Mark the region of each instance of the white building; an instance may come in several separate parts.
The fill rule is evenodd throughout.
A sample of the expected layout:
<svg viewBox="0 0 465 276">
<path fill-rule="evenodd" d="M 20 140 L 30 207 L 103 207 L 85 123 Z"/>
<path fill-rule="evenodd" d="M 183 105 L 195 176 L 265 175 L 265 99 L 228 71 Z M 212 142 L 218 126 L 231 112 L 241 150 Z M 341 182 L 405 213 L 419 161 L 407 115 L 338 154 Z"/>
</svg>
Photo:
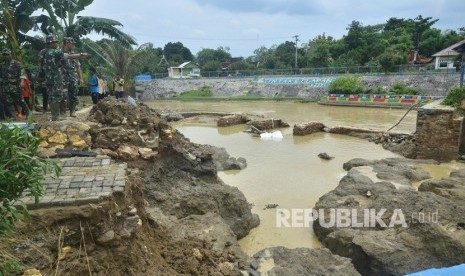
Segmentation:
<svg viewBox="0 0 465 276">
<path fill-rule="evenodd" d="M 433 55 L 435 59 L 435 69 L 450 69 L 455 68 L 454 63 L 459 55 L 462 54 L 456 49 L 460 49 L 465 43 L 465 40 L 463 40 L 446 48 Z"/>
<path fill-rule="evenodd" d="M 170 67 L 168 68 L 168 72 L 169 78 L 185 78 L 200 77 L 200 69 L 189 61 L 183 63 L 177 67 Z"/>
</svg>

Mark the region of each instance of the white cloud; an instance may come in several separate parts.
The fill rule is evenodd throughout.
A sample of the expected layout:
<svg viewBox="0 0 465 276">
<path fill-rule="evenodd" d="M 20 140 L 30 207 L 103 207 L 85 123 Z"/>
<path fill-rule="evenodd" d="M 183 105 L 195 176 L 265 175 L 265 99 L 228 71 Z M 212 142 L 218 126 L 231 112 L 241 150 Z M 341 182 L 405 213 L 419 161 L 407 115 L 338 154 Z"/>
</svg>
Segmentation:
<svg viewBox="0 0 465 276">
<path fill-rule="evenodd" d="M 135 36 L 140 44 L 151 42 L 157 47 L 163 47 L 166 43 L 180 41 L 195 54 L 203 48 L 215 49 L 220 46 L 229 46 L 232 56 L 250 56 L 258 46 L 272 47 L 270 46 L 293 40 L 292 36 L 298 34 L 302 43 L 306 42 L 323 33 L 340 39 L 347 32 L 346 27 L 355 19 L 365 25 L 385 23 L 391 17 L 412 19 L 419 15 L 440 20 L 433 26 L 442 30 L 451 29 L 456 30 L 460 27 L 464 27 L 465 0 L 405 0 L 401 1 L 387 0 L 370 1 L 360 0 L 239 0 L 180 0 L 162 1 L 142 0 L 129 2 L 120 0 L 99 0 L 92 3 L 82 14 L 110 18 L 120 21 L 124 26 L 123 31 Z"/>
</svg>

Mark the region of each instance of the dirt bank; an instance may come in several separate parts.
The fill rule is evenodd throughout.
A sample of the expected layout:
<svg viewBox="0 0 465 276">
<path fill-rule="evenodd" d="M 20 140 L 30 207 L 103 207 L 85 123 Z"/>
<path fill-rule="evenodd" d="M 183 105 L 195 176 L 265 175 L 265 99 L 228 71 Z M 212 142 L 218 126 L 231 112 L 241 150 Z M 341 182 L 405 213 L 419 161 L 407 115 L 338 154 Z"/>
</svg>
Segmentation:
<svg viewBox="0 0 465 276">
<path fill-rule="evenodd" d="M 248 262 L 247 257 L 237 244 L 237 238 L 244 236 L 259 223 L 258 217 L 252 214 L 250 206 L 241 192 L 236 188 L 225 185 L 217 176 L 217 168 L 238 160 L 229 157 L 224 150 L 193 144 L 172 128 L 153 111 L 143 104 L 135 107 L 125 102 L 108 99 L 93 107 L 86 122 L 91 126 L 92 148 L 100 153 L 105 153 L 127 162 L 129 170 L 125 192 L 102 201 L 99 205 L 35 210 L 31 212 L 31 221 L 20 223 L 15 233 L 0 239 L 0 267 L 3 271 L 10 266 L 18 268 L 9 274 L 15 275 L 29 268 L 39 269 L 43 274 L 68 275 L 238 275 Z M 142 154 L 137 155 L 141 148 L 149 149 L 156 153 L 145 160 Z M 136 151 L 119 152 L 127 147 Z M 65 148 L 71 144 L 64 141 Z M 244 162 L 240 160 L 239 165 L 244 166 Z"/>
</svg>

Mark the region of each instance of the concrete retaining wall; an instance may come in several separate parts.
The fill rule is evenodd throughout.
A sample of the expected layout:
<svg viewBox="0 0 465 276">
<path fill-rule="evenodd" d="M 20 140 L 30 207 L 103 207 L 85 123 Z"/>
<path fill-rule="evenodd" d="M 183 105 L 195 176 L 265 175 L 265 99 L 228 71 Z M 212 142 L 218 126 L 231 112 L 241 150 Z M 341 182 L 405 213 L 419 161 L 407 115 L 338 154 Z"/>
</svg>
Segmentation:
<svg viewBox="0 0 465 276">
<path fill-rule="evenodd" d="M 459 158 L 461 154 L 461 149 L 463 142 L 463 133 L 462 135 L 464 120 L 463 115 L 463 111 L 449 107 L 436 105 L 437 104 L 429 104 L 418 110 L 417 117 L 416 139 L 417 153 L 416 155 L 418 159 L 427 159 L 431 158 L 443 161 L 455 160 Z"/>
<path fill-rule="evenodd" d="M 248 95 L 248 96 L 271 97 L 295 97 L 304 98 L 312 100 L 318 100 L 322 97 L 327 95 L 327 87 L 330 82 L 335 79 L 335 76 L 314 77 L 306 76 L 267 76 L 263 77 L 234 79 L 228 78 L 206 79 L 156 79 L 144 82 L 138 82 L 135 89 L 140 92 L 142 100 L 153 100 L 159 98 L 170 98 L 187 91 L 198 90 L 205 86 L 209 87 L 215 96 L 222 97 L 230 97 Z M 459 84 L 459 74 L 450 75 L 435 74 L 437 75 L 373 76 L 362 76 L 362 79 L 367 87 L 373 90 L 380 88 L 387 92 L 395 84 L 401 83 L 406 86 L 419 90 L 422 95 L 437 96 L 444 96 L 447 90 Z"/>
</svg>

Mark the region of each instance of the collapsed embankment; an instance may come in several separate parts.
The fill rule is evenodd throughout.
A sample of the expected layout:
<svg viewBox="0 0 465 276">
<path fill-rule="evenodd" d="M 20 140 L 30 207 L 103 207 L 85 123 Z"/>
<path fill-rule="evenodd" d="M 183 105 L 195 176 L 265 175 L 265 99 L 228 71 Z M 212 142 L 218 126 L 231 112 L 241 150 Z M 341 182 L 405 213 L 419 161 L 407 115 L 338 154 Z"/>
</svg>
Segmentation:
<svg viewBox="0 0 465 276">
<path fill-rule="evenodd" d="M 245 165 L 243 161 L 232 160 L 220 150 L 191 143 L 150 109 L 142 104 L 136 107 L 120 101 L 106 100 L 94 107 L 87 122 L 92 148 L 128 163 L 127 185 L 124 193 L 117 193 L 99 204 L 78 207 L 54 208 L 32 212 L 32 222 L 19 225 L 16 234 L 2 238 L 0 249 L 4 257 L 15 260 L 24 266 L 40 269 L 44 274 L 71 275 L 228 275 L 271 273 L 278 275 L 356 275 L 363 274 L 396 275 L 434 266 L 444 266 L 463 262 L 464 247 L 463 172 L 457 172 L 445 181 L 432 181 L 422 184 L 419 193 L 411 187 L 412 183 L 426 178 L 425 174 L 403 161 L 351 161 L 345 168 L 350 171 L 335 190 L 322 197 L 315 209 L 348 208 L 360 210 L 364 208 L 401 208 L 406 212 L 444 212 L 445 219 L 438 224 L 409 224 L 409 229 L 375 227 L 371 229 L 346 228 L 340 229 L 315 226 L 315 233 L 328 249 L 287 249 L 278 247 L 265 249 L 250 259 L 243 253 L 237 243 L 237 238 L 245 236 L 258 222 L 258 218 L 251 213 L 249 205 L 240 191 L 221 182 L 216 175 L 217 169 L 226 162 L 237 162 L 237 168 Z M 374 181 L 356 172 L 352 167 L 371 166 L 382 181 Z M 81 143 L 74 141 L 64 141 L 63 146 Z M 398 190 L 389 181 L 396 184 L 401 183 L 405 186 Z M 427 211 L 424 206 L 432 206 Z"/>
<path fill-rule="evenodd" d="M 117 193 L 97 204 L 82 206 L 42 209 L 31 211 L 31 221 L 19 224 L 14 234 L 1 238 L 0 264 L 14 263 L 26 268 L 35 268 L 46 274 L 55 273 L 62 275 L 239 275 L 249 261 L 238 245 L 237 239 L 246 235 L 251 229 L 259 224 L 258 216 L 252 214 L 250 205 L 238 189 L 224 184 L 217 176 L 217 169 L 225 163 L 237 163 L 238 167 L 245 166 L 244 161 L 229 157 L 224 150 L 193 144 L 170 126 L 148 107 L 142 104 L 136 107 L 124 102 L 107 99 L 92 108 L 87 121 L 81 123 L 91 126 L 70 132 L 66 121 L 48 124 L 46 128 L 58 127 L 57 132 L 40 132 L 48 138 L 59 136 L 63 139 L 51 139 L 56 143 L 43 145 L 54 149 L 59 148 L 72 149 L 74 145 L 84 145 L 76 140 L 91 137 L 91 148 L 77 148 L 82 151 L 93 150 L 127 162 L 129 169 L 124 193 Z M 87 131 L 88 135 L 81 133 Z"/>
</svg>

